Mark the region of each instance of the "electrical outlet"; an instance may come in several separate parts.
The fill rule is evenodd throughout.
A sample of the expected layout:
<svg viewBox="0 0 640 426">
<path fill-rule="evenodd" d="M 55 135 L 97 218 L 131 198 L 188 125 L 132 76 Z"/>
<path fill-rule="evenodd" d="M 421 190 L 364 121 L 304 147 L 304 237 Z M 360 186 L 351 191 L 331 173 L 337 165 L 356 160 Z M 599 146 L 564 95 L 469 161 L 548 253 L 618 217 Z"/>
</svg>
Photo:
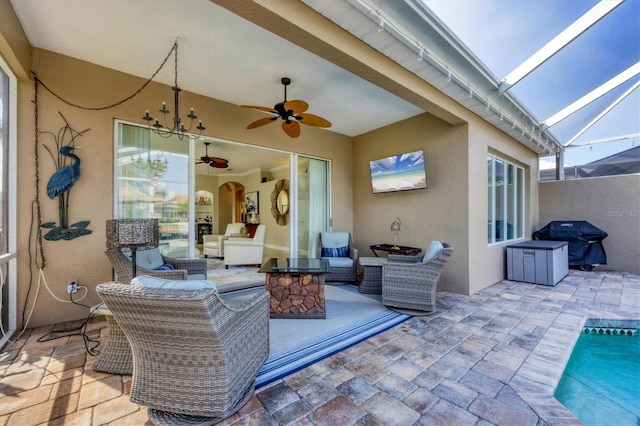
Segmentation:
<svg viewBox="0 0 640 426">
<path fill-rule="evenodd" d="M 78 288 L 77 280 L 73 280 L 75 281 L 69 281 L 68 285 L 67 290 L 69 294 L 77 292 Z"/>
</svg>

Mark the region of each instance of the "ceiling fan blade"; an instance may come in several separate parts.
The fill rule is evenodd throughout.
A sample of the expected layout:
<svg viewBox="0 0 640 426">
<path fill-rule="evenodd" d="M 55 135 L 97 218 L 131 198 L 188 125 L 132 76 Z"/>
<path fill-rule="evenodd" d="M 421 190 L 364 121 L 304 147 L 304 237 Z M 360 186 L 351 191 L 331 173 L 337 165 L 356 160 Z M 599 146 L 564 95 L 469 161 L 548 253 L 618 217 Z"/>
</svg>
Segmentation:
<svg viewBox="0 0 640 426">
<path fill-rule="evenodd" d="M 292 100 L 284 103 L 284 109 L 288 111 L 290 110 L 294 114 L 300 114 L 307 110 L 309 106 L 305 101 L 299 100 Z"/>
<path fill-rule="evenodd" d="M 301 123 L 307 125 L 319 127 L 331 127 L 331 123 L 325 119 L 316 115 L 310 114 L 300 114 L 295 117 Z"/>
<path fill-rule="evenodd" d="M 256 121 L 247 126 L 247 129 L 253 129 L 258 127 L 264 125 L 268 124 L 276 120 L 279 117 L 266 117 L 268 118 L 263 118 Z"/>
<path fill-rule="evenodd" d="M 223 159 L 218 159 L 221 160 L 225 160 L 223 161 L 211 161 L 211 163 L 209 163 L 210 166 L 214 168 L 228 168 L 228 161 Z"/>
<path fill-rule="evenodd" d="M 240 105 L 243 107 L 256 110 L 263 112 L 274 113 L 272 114 L 277 114 L 277 111 L 270 107 L 255 106 L 249 105 Z"/>
<path fill-rule="evenodd" d="M 282 127 L 285 133 L 289 136 L 293 138 L 297 138 L 300 134 L 300 127 L 297 121 L 296 121 L 287 120 L 282 122 Z"/>
<path fill-rule="evenodd" d="M 198 165 L 196 164 L 202 164 L 205 162 L 203 161 L 198 161 L 194 164 Z"/>
</svg>

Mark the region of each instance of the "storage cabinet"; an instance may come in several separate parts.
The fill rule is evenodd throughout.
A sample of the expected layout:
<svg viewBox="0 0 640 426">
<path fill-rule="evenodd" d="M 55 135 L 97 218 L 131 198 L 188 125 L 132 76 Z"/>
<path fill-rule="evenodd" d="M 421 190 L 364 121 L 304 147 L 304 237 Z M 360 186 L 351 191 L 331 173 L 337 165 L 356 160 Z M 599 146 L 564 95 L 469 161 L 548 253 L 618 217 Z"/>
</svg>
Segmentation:
<svg viewBox="0 0 640 426">
<path fill-rule="evenodd" d="M 568 274 L 568 243 L 563 241 L 551 241 L 537 240 L 535 241 L 527 241 L 507 246 L 507 257 L 508 279 L 514 281 L 518 281 L 545 285 L 554 286 Z"/>
</svg>

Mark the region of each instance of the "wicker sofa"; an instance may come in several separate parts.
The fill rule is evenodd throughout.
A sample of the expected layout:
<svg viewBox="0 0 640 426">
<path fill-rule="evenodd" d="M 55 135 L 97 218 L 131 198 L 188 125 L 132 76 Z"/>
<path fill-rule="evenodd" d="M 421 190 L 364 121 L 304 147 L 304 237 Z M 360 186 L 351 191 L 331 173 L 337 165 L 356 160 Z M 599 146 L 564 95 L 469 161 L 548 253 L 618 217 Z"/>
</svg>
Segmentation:
<svg viewBox="0 0 640 426">
<path fill-rule="evenodd" d="M 155 424 L 213 424 L 232 415 L 245 404 L 253 393 L 255 377 L 267 358 L 269 347 L 269 294 L 265 291 L 258 291 L 255 296 L 236 305 L 225 302 L 214 288 L 195 290 L 155 288 L 115 283 L 105 283 L 97 286 L 97 292 L 111 311 L 130 343 L 133 356 L 133 373 L 130 397 L 131 401 L 148 407 L 149 418 Z"/>
<path fill-rule="evenodd" d="M 382 267 L 382 303 L 386 306 L 399 311 L 411 314 L 419 314 L 432 313 L 436 311 L 436 288 L 441 273 L 453 252 L 453 248 L 448 243 L 442 243 L 443 248 L 434 257 L 423 262 L 419 256 L 389 255 L 388 260 Z"/>
</svg>

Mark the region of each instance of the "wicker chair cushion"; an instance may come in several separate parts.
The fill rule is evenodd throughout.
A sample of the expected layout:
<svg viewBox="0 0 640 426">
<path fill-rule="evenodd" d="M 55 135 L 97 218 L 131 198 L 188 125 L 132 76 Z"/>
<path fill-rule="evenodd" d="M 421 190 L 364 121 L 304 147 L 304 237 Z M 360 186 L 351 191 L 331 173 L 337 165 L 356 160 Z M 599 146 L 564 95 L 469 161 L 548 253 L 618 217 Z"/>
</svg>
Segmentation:
<svg viewBox="0 0 640 426">
<path fill-rule="evenodd" d="M 322 246 L 324 248 L 340 248 L 349 246 L 350 236 L 348 232 L 324 232 L 321 234 Z"/>
<path fill-rule="evenodd" d="M 202 274 L 188 274 L 187 279 L 188 280 L 206 280 L 206 275 Z"/>
<path fill-rule="evenodd" d="M 322 259 L 324 259 L 328 260 L 331 267 L 342 268 L 349 267 L 353 267 L 354 265 L 354 260 L 348 257 L 322 257 Z"/>
<path fill-rule="evenodd" d="M 189 290 L 212 289 L 217 290 L 214 284 L 208 281 L 202 280 L 171 280 L 145 275 L 134 277 L 130 284 L 150 288 L 176 289 L 181 290 Z"/>
<path fill-rule="evenodd" d="M 440 241 L 434 240 L 429 245 L 425 251 L 425 254 L 422 260 L 422 263 L 426 263 L 430 260 L 436 257 L 444 248 L 443 244 Z"/>
<path fill-rule="evenodd" d="M 155 248 L 147 250 L 138 250 L 136 253 L 136 265 L 143 268 L 148 269 L 157 269 L 163 266 L 165 263 L 159 248 Z M 126 253 L 126 255 L 130 260 L 131 256 L 131 253 Z"/>
</svg>

